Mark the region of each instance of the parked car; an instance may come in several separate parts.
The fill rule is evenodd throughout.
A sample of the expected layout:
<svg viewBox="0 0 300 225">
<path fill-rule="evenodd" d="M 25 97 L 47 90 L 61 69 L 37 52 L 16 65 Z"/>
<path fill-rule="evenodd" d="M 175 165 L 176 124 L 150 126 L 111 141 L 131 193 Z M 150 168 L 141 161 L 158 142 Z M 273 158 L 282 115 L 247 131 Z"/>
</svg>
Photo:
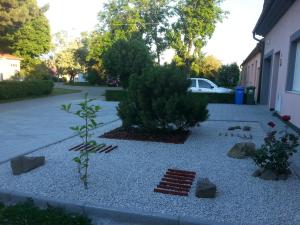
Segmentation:
<svg viewBox="0 0 300 225">
<path fill-rule="evenodd" d="M 107 80 L 107 86 L 112 87 L 117 87 L 121 86 L 120 79 L 118 78 L 111 78 Z"/>
<path fill-rule="evenodd" d="M 219 87 L 214 83 L 211 81 L 207 79 L 201 78 L 190 78 L 191 82 L 191 86 L 189 87 L 189 91 L 197 93 L 231 93 L 234 91 L 231 89 L 226 88 L 222 87 Z"/>
</svg>

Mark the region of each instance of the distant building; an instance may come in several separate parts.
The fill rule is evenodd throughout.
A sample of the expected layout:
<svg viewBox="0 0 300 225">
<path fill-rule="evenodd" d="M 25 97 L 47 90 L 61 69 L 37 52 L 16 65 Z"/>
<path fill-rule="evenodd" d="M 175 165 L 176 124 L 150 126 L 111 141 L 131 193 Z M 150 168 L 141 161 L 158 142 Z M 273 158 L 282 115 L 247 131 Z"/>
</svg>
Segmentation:
<svg viewBox="0 0 300 225">
<path fill-rule="evenodd" d="M 76 74 L 74 78 L 74 82 L 87 82 L 86 77 L 84 74 L 80 73 L 78 74 Z"/>
<path fill-rule="evenodd" d="M 7 80 L 9 79 L 17 73 L 20 72 L 20 65 L 21 59 L 18 57 L 8 54 L 1 54 L 0 52 L 0 81 Z"/>
<path fill-rule="evenodd" d="M 261 70 L 262 60 L 263 50 L 264 46 L 263 43 L 259 43 L 252 51 L 248 56 L 243 62 L 241 66 L 242 68 L 241 76 L 241 80 L 240 84 L 245 87 L 255 87 L 255 101 L 257 102 L 259 101 L 260 85 Z"/>
</svg>

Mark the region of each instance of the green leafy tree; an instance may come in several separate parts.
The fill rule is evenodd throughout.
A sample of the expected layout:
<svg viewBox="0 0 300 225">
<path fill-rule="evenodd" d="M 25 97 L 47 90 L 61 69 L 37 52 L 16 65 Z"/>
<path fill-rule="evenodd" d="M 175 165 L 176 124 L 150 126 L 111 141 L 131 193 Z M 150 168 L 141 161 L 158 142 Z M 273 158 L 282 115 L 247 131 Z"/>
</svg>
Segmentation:
<svg viewBox="0 0 300 225">
<path fill-rule="evenodd" d="M 228 87 L 235 87 L 237 84 L 239 80 L 240 76 L 240 70 L 238 65 L 236 64 L 238 63 L 234 63 L 227 65 L 223 65 L 220 69 L 217 75 L 217 80 L 216 78 L 217 83 L 221 86 Z"/>
<path fill-rule="evenodd" d="M 104 66 L 108 74 L 115 78 L 119 76 L 123 87 L 126 88 L 128 87 L 129 79 L 130 75 L 135 74 L 140 75 L 146 67 L 151 67 L 153 63 L 151 53 L 150 55 L 149 49 L 145 43 L 142 39 L 137 39 L 133 38 L 129 40 L 120 40 L 114 43 L 111 48 L 110 47 L 104 55 L 103 62 Z"/>
<path fill-rule="evenodd" d="M 43 65 L 42 61 L 38 58 L 42 55 L 49 52 L 51 45 L 50 27 L 47 19 L 44 14 L 47 10 L 49 6 L 46 6 L 39 8 L 35 0 L 10 0 L 12 1 L 0 0 L 0 15 L 1 19 L 0 24 L 0 51 L 14 54 L 22 58 L 20 75 L 25 76 L 29 74 L 34 78 L 33 74 L 37 71 L 41 71 L 40 69 Z M 38 79 L 38 75 L 36 79 Z"/>
<path fill-rule="evenodd" d="M 138 34 L 140 39 L 143 37 L 150 48 L 153 47 L 158 63 L 160 63 L 160 57 L 162 52 L 168 47 L 168 43 L 165 37 L 167 32 L 170 27 L 170 22 L 169 18 L 171 14 L 171 9 L 169 5 L 170 0 L 160 0 L 156 1 L 148 0 L 120 0 L 116 1 L 109 1 L 106 5 L 105 3 L 103 10 L 99 14 L 100 26 L 102 31 L 109 32 L 110 40 L 114 42 L 120 39 L 130 39 Z"/>
<path fill-rule="evenodd" d="M 90 36 L 89 34 L 88 43 L 88 53 L 86 58 L 88 67 L 88 77 L 92 78 L 88 80 L 92 80 L 98 83 L 99 80 L 99 82 L 103 82 L 103 80 L 106 80 L 106 74 L 103 63 L 103 56 L 106 51 L 110 48 L 113 43 L 110 37 L 110 33 L 108 32 L 93 32 Z"/>
<path fill-rule="evenodd" d="M 74 126 L 70 129 L 74 131 L 79 135 L 82 140 L 85 147 L 84 151 L 80 152 L 80 156 L 73 159 L 78 165 L 78 173 L 80 174 L 80 178 L 84 184 L 84 186 L 87 190 L 88 186 L 88 175 L 89 159 L 89 155 L 88 146 L 97 146 L 97 142 L 91 139 L 93 135 L 91 131 L 96 128 L 100 124 L 96 120 L 97 115 L 95 114 L 102 108 L 98 105 L 90 104 L 96 99 L 89 99 L 88 94 L 84 94 L 84 101 L 78 104 L 79 109 L 73 112 L 71 110 L 72 104 L 62 105 L 62 110 L 75 115 L 79 117 L 84 121 L 84 125 Z"/>
<path fill-rule="evenodd" d="M 140 9 L 136 7 L 135 2 L 137 0 L 110 0 L 104 4 L 103 9 L 99 14 L 100 26 L 102 31 L 106 31 L 110 32 L 111 38 L 113 40 L 124 39 L 130 39 L 132 34 L 140 33 L 144 26 L 145 22 L 141 16 Z"/>
<path fill-rule="evenodd" d="M 137 0 L 136 3 L 137 7 L 141 7 L 140 13 L 145 23 L 143 30 L 145 34 L 145 39 L 149 46 L 154 46 L 155 50 L 155 54 L 159 65 L 161 60 L 160 60 L 162 52 L 168 47 L 169 47 L 168 42 L 166 38 L 166 34 L 170 29 L 170 18 L 172 14 L 170 4 L 171 0 L 160 0 L 156 1 L 148 0 L 141 1 Z"/>
<path fill-rule="evenodd" d="M 207 104 L 204 99 L 195 101 L 191 93 L 187 91 L 190 83 L 183 75 L 183 71 L 173 66 L 158 66 L 146 70 L 140 75 L 132 75 L 130 79 L 130 84 L 128 90 L 128 98 L 123 101 L 121 101 L 118 107 L 118 114 L 122 121 L 124 128 L 130 128 L 135 127 L 148 132 L 168 132 L 184 130 L 194 126 L 200 122 L 206 120 L 208 116 L 208 112 L 206 108 Z"/>
<path fill-rule="evenodd" d="M 80 64 L 78 58 L 77 59 L 78 42 L 75 41 L 71 43 L 70 42 L 69 46 L 57 53 L 55 57 L 55 63 L 59 74 L 69 75 L 70 77 L 70 82 L 74 82 L 75 75 L 80 72 L 84 70 Z"/>
<path fill-rule="evenodd" d="M 176 22 L 172 26 L 172 30 L 168 34 L 168 38 L 171 46 L 176 52 L 176 62 L 180 65 L 184 65 L 188 74 L 190 75 L 191 68 L 192 64 L 196 58 L 200 56 L 202 48 L 206 45 L 207 42 L 212 36 L 216 27 L 217 22 L 222 21 L 224 13 L 220 7 L 220 2 L 223 0 L 179 0 L 177 5 L 175 7 L 175 13 L 178 18 Z"/>
<path fill-rule="evenodd" d="M 209 56 L 203 56 L 196 58 L 194 62 L 193 61 L 191 69 L 192 71 L 192 76 L 198 76 L 202 77 L 215 81 L 216 79 L 216 77 L 222 65 L 221 61 L 211 55 L 207 55 Z"/>
<path fill-rule="evenodd" d="M 0 0 L 0 51 L 12 53 L 10 47 L 13 43 L 9 40 L 8 40 L 6 35 L 11 35 L 19 29 L 25 24 L 40 14 L 40 11 L 35 0 Z"/>
</svg>

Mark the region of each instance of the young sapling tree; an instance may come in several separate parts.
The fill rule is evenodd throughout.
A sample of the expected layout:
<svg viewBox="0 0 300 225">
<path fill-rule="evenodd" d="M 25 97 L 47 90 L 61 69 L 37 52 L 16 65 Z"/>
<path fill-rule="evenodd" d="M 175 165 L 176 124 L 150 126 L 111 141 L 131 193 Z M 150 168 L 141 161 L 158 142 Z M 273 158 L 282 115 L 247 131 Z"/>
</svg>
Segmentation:
<svg viewBox="0 0 300 225">
<path fill-rule="evenodd" d="M 97 113 L 102 108 L 99 106 L 91 103 L 96 99 L 89 99 L 87 92 L 84 96 L 84 100 L 78 104 L 79 109 L 71 112 L 72 104 L 68 104 L 62 105 L 62 110 L 77 116 L 81 118 L 84 122 L 84 124 L 70 127 L 71 130 L 75 131 L 79 135 L 83 142 L 84 150 L 80 151 L 80 155 L 72 160 L 78 164 L 78 171 L 80 178 L 84 185 L 85 189 L 89 188 L 88 187 L 88 177 L 89 157 L 89 153 L 88 148 L 91 146 L 96 146 L 98 145 L 96 141 L 92 140 L 93 134 L 91 131 L 101 124 L 96 121 Z"/>
</svg>

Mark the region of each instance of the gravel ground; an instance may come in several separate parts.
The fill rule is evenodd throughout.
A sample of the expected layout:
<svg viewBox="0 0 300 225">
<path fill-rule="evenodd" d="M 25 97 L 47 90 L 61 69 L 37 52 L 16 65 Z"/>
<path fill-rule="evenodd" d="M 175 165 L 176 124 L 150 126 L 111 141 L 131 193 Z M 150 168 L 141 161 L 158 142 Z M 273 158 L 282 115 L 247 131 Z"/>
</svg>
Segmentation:
<svg viewBox="0 0 300 225">
<path fill-rule="evenodd" d="M 264 132 L 259 123 L 209 121 L 204 123 L 199 127 L 193 129 L 191 135 L 184 145 L 180 145 L 119 140 L 98 139 L 100 143 L 117 144 L 119 148 L 108 154 L 96 154 L 91 157 L 90 165 L 89 190 L 84 190 L 83 186 L 79 180 L 75 163 L 71 160 L 77 153 L 66 150 L 80 142 L 78 138 L 71 139 L 43 150 L 34 153 L 33 155 L 46 155 L 46 165 L 29 173 L 16 177 L 12 176 L 9 164 L 7 163 L 0 166 L 0 177 L 1 181 L 0 188 L 18 191 L 39 196 L 57 199 L 82 201 L 92 205 L 110 207 L 138 209 L 140 211 L 162 213 L 172 215 L 191 216 L 219 222 L 225 221 L 241 225 L 300 225 L 300 181 L 294 174 L 286 181 L 266 181 L 250 176 L 256 168 L 251 160 L 239 160 L 228 158 L 226 154 L 233 144 L 242 141 L 239 137 L 219 136 L 220 132 L 225 132 L 229 126 L 248 125 L 252 127 L 253 142 L 260 145 L 264 136 Z M 174 168 L 188 170 L 197 172 L 197 177 L 207 177 L 218 186 L 218 193 L 216 199 L 199 199 L 195 197 L 195 182 L 188 197 L 183 197 L 159 194 L 153 192 L 153 188 L 157 185 L 167 168 Z M 119 121 L 94 131 L 99 135 L 121 125 Z"/>
</svg>

